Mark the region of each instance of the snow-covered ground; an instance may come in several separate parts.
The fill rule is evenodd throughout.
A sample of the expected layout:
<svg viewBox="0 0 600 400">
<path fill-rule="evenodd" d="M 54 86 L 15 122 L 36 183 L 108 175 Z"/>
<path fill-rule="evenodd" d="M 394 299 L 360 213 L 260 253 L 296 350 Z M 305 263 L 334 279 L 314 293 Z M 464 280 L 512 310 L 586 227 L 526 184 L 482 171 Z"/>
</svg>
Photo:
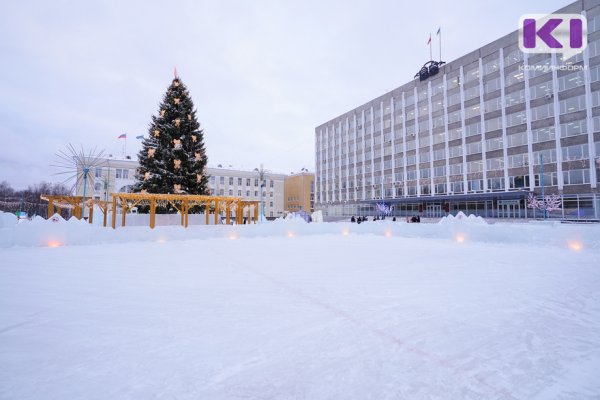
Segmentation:
<svg viewBox="0 0 600 400">
<path fill-rule="evenodd" d="M 76 222 L 34 222 L 15 225 L 5 218 L 0 233 L 0 399 L 529 399 L 600 399 L 600 227 L 536 223 L 488 225 L 479 220 L 445 221 L 439 224 L 412 224 L 385 222 L 318 224 L 284 221 L 255 226 L 181 227 L 101 229 Z"/>
</svg>

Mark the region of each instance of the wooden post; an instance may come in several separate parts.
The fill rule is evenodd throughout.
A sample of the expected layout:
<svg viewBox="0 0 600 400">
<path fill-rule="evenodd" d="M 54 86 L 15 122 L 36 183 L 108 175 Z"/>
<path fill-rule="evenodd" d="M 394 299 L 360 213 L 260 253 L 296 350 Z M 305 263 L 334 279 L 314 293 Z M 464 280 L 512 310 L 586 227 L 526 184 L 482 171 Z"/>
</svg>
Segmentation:
<svg viewBox="0 0 600 400">
<path fill-rule="evenodd" d="M 254 205 L 254 223 L 257 223 L 258 221 L 258 205 L 256 202 Z"/>
<path fill-rule="evenodd" d="M 102 210 L 103 210 L 103 226 L 106 227 L 107 225 L 107 219 L 108 207 L 108 203 L 107 203 Z"/>
<path fill-rule="evenodd" d="M 77 205 L 74 210 L 74 214 L 77 219 L 81 220 L 82 217 L 81 206 Z"/>
<path fill-rule="evenodd" d="M 116 201 L 116 197 L 113 193 L 112 198 L 113 196 L 112 207 L 112 228 L 115 229 L 116 229 L 116 207 L 117 203 Z"/>
<path fill-rule="evenodd" d="M 128 202 L 124 201 L 122 203 L 122 227 L 125 227 L 126 223 L 126 217 L 127 207 L 127 203 Z"/>
<path fill-rule="evenodd" d="M 215 200 L 215 206 L 214 223 L 216 225 L 218 225 L 219 209 L 220 202 L 219 200 Z"/>
<path fill-rule="evenodd" d="M 48 219 L 51 218 L 54 213 L 53 211 L 54 211 L 53 201 L 53 197 L 49 197 L 48 204 L 48 212 L 47 217 Z"/>
<path fill-rule="evenodd" d="M 231 211 L 230 207 L 230 203 L 228 201 L 226 204 L 226 224 L 229 225 L 230 223 L 230 211 Z"/>
<path fill-rule="evenodd" d="M 92 224 L 93 220 L 93 202 L 91 206 L 89 206 L 89 218 L 88 220 L 89 224 Z"/>
<path fill-rule="evenodd" d="M 156 201 L 154 196 L 151 196 L 150 203 L 150 228 L 153 229 L 154 229 L 155 225 L 156 209 Z"/>
<path fill-rule="evenodd" d="M 209 219 L 210 203 L 208 200 L 205 205 L 205 211 L 206 221 L 206 225 L 209 225 Z"/>
<path fill-rule="evenodd" d="M 187 198 L 184 203 L 185 215 L 185 228 L 187 228 L 189 223 L 189 201 Z"/>
</svg>

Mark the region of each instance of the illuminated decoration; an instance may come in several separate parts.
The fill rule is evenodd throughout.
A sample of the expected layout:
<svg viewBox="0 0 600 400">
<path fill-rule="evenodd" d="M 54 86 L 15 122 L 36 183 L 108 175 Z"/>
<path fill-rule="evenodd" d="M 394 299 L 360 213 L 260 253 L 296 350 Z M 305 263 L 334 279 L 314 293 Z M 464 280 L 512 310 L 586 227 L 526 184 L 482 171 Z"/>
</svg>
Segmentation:
<svg viewBox="0 0 600 400">
<path fill-rule="evenodd" d="M 440 61 L 433 61 L 433 60 L 425 63 L 422 67 L 417 74 L 415 74 L 414 78 L 418 77 L 421 82 L 429 78 L 438 74 L 440 67 L 446 62 Z"/>
<path fill-rule="evenodd" d="M 177 193 L 181 192 L 181 185 L 179 184 L 174 184 L 174 191 Z"/>
<path fill-rule="evenodd" d="M 149 148 L 148 151 L 148 157 L 154 157 L 156 150 L 157 149 Z"/>
<path fill-rule="evenodd" d="M 569 241 L 568 244 L 569 249 L 570 249 L 574 251 L 578 251 L 582 250 L 583 246 L 581 242 L 577 241 Z"/>
<path fill-rule="evenodd" d="M 147 191 L 144 189 L 142 189 L 140 193 L 143 194 L 147 194 Z"/>
<path fill-rule="evenodd" d="M 181 149 L 182 145 L 181 147 L 181 140 L 177 139 L 173 139 L 174 147 L 176 149 Z"/>
<path fill-rule="evenodd" d="M 62 245 L 60 242 L 56 241 L 49 241 L 48 243 L 48 247 L 54 248 L 59 247 Z"/>
<path fill-rule="evenodd" d="M 164 117 L 165 115 L 165 110 L 161 110 L 160 113 L 161 117 Z"/>
<path fill-rule="evenodd" d="M 385 216 L 391 215 L 392 209 L 388 204 L 384 203 L 377 203 L 376 206 L 376 208 L 380 215 Z"/>
<path fill-rule="evenodd" d="M 181 160 L 177 159 L 175 159 L 174 162 L 174 168 L 176 169 L 180 169 L 181 167 Z"/>
<path fill-rule="evenodd" d="M 189 118 L 187 119 L 191 121 L 192 119 L 192 115 L 190 114 L 189 113 L 187 117 Z"/>
<path fill-rule="evenodd" d="M 154 135 L 155 137 L 159 137 L 160 135 L 160 131 L 158 130 L 154 130 Z"/>
<path fill-rule="evenodd" d="M 390 237 L 392 236 L 392 232 L 391 229 L 386 229 L 384 232 L 384 236 L 386 237 Z"/>
<path fill-rule="evenodd" d="M 233 234 L 229 234 L 228 237 L 230 240 L 234 240 L 238 238 L 237 237 L 236 235 L 232 233 Z"/>
<path fill-rule="evenodd" d="M 197 161 L 201 161 L 201 153 L 199 152 L 195 152 L 195 160 Z"/>
<path fill-rule="evenodd" d="M 149 173 L 151 172 L 145 172 L 144 176 L 144 180 L 148 180 L 149 179 L 151 174 Z"/>
<path fill-rule="evenodd" d="M 175 122 L 175 126 L 178 127 L 180 126 L 181 121 L 178 117 L 174 122 Z"/>
<path fill-rule="evenodd" d="M 291 237 L 290 238 L 295 236 L 294 232 L 291 232 L 291 231 L 287 233 L 287 237 Z"/>
<path fill-rule="evenodd" d="M 455 240 L 459 243 L 464 243 L 466 239 L 465 235 L 459 234 L 455 237 Z"/>
<path fill-rule="evenodd" d="M 197 142 L 197 136 L 195 135 L 191 135 L 192 140 L 194 143 Z"/>
<path fill-rule="evenodd" d="M 175 104 L 179 104 L 180 103 L 180 99 L 178 98 L 174 98 L 174 102 Z"/>
<path fill-rule="evenodd" d="M 175 79 L 173 82 L 173 84 L 176 88 L 177 87 L 179 86 L 179 80 Z"/>
<path fill-rule="evenodd" d="M 200 183 L 201 183 L 202 179 L 202 174 L 197 174 L 197 182 Z"/>
<path fill-rule="evenodd" d="M 345 229 L 342 230 L 341 234 L 344 236 L 348 236 L 349 234 L 349 230 L 345 228 Z"/>
</svg>

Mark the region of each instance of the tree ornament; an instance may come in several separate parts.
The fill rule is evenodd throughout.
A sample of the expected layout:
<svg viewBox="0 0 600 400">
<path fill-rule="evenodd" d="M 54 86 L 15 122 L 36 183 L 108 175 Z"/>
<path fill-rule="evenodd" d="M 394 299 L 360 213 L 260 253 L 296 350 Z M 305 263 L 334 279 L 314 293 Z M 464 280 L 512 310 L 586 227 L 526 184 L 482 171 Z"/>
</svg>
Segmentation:
<svg viewBox="0 0 600 400">
<path fill-rule="evenodd" d="M 151 148 L 149 148 L 148 151 L 148 157 L 153 158 L 155 154 L 156 150 L 157 149 Z"/>
<path fill-rule="evenodd" d="M 179 81 L 180 80 L 176 79 L 173 81 L 173 85 L 176 87 L 180 86 L 179 85 Z"/>
<path fill-rule="evenodd" d="M 177 193 L 181 192 L 181 185 L 179 184 L 174 184 L 174 192 Z"/>
<path fill-rule="evenodd" d="M 144 189 L 142 189 L 141 192 L 141 194 L 147 194 L 147 191 Z"/>
<path fill-rule="evenodd" d="M 181 160 L 179 159 L 175 159 L 174 162 L 174 168 L 176 169 L 180 169 L 181 167 Z"/>
<path fill-rule="evenodd" d="M 200 161 L 201 159 L 201 153 L 199 152 L 195 152 L 195 159 L 196 161 Z"/>
<path fill-rule="evenodd" d="M 161 110 L 160 113 L 161 117 L 164 117 L 165 115 L 165 110 Z"/>
<path fill-rule="evenodd" d="M 175 126 L 178 127 L 180 126 L 181 120 L 178 118 L 176 118 L 175 121 Z"/>
<path fill-rule="evenodd" d="M 144 180 L 148 180 L 149 179 L 151 174 L 149 173 L 151 172 L 145 172 L 144 176 Z"/>
<path fill-rule="evenodd" d="M 193 143 L 197 142 L 197 137 L 196 135 L 192 135 L 191 137 L 193 142 L 195 142 Z"/>
<path fill-rule="evenodd" d="M 201 183 L 202 179 L 202 174 L 197 174 L 197 183 Z"/>
<path fill-rule="evenodd" d="M 190 120 L 191 122 L 192 118 L 191 114 L 188 114 L 188 120 Z"/>
<path fill-rule="evenodd" d="M 158 130 L 154 130 L 154 137 L 159 137 L 160 135 L 160 131 Z"/>
<path fill-rule="evenodd" d="M 179 104 L 180 103 L 180 99 L 178 98 L 174 98 L 174 102 L 175 104 Z"/>
<path fill-rule="evenodd" d="M 181 149 L 182 145 L 181 147 L 181 140 L 177 139 L 173 139 L 174 147 L 176 149 Z"/>
</svg>

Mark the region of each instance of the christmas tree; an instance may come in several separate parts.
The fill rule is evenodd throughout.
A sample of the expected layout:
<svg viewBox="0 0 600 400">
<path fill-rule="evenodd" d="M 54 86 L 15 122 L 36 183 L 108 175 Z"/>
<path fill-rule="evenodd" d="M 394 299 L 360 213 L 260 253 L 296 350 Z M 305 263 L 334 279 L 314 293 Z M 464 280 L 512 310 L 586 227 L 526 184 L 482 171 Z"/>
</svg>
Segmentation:
<svg viewBox="0 0 600 400">
<path fill-rule="evenodd" d="M 208 177 L 206 173 L 207 158 L 203 140 L 203 132 L 197 120 L 192 100 L 186 87 L 176 75 L 163 98 L 158 115 L 152 117 L 152 121 L 149 127 L 149 135 L 142 141 L 142 148 L 138 154 L 139 166 L 136 175 L 137 182 L 133 189 L 134 192 L 161 194 L 195 194 L 204 195 L 208 194 Z"/>
</svg>

